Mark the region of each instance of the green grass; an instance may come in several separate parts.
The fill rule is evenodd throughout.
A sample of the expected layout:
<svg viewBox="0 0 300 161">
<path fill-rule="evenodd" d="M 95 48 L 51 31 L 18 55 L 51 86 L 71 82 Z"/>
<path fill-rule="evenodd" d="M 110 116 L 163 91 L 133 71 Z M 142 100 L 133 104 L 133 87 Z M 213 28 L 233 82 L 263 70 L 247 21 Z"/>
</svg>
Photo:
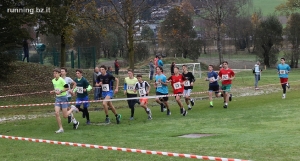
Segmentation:
<svg viewBox="0 0 300 161">
<path fill-rule="evenodd" d="M 287 98 L 282 101 L 279 80 L 275 69 L 263 70 L 261 81 L 259 83 L 263 90 L 279 90 L 279 92 L 266 93 L 258 96 L 238 97 L 234 97 L 227 110 L 222 108 L 223 103 L 222 99 L 214 99 L 214 108 L 208 108 L 208 100 L 196 101 L 196 104 L 186 117 L 180 116 L 178 106 L 173 102 L 174 98 L 170 96 L 172 116 L 168 116 L 160 112 L 159 106 L 150 99 L 151 108 L 153 115 L 153 120 L 149 121 L 143 109 L 137 106 L 134 121 L 129 121 L 130 112 L 125 101 L 113 102 L 118 108 L 118 113 L 122 114 L 121 124 L 117 125 L 111 111 L 109 114 L 113 123 L 109 125 L 97 125 L 104 122 L 105 116 L 104 111 L 90 111 L 90 117 L 93 125 L 85 125 L 80 113 L 74 114 L 81 123 L 78 130 L 73 130 L 71 125 L 67 124 L 67 119 L 61 119 L 66 133 L 58 134 L 53 133 L 58 128 L 53 113 L 53 106 L 24 107 L 0 109 L 1 118 L 16 115 L 23 115 L 27 117 L 34 114 L 48 114 L 52 117 L 41 117 L 34 119 L 29 119 L 4 122 L 0 124 L 0 134 L 4 135 L 25 137 L 70 142 L 152 150 L 212 156 L 230 158 L 249 159 L 257 161 L 265 161 L 278 160 L 282 161 L 299 160 L 300 156 L 298 150 L 300 146 L 299 126 L 300 116 L 299 108 L 300 70 L 292 70 L 288 77 L 292 87 L 287 93 Z M 98 160 L 110 161 L 119 160 L 125 161 L 138 160 L 150 161 L 155 160 L 190 160 L 180 158 L 114 151 L 65 146 L 31 142 L 0 139 L 0 154 L 1 160 Z M 254 93 L 253 87 L 254 79 L 251 71 L 236 72 L 236 78 L 233 82 L 233 87 L 232 91 L 235 96 L 245 92 Z M 29 97 L 18 97 L 0 98 L 0 105 L 53 102 L 53 96 L 46 95 L 33 95 Z M 199 138 L 180 138 L 176 136 L 191 133 L 213 134 L 215 136 Z M 207 90 L 207 83 L 203 78 L 196 81 L 194 92 Z M 1 94 L 12 92 L 18 92 L 17 89 L 0 89 Z M 33 89 L 42 90 L 45 88 L 38 86 L 32 86 L 24 89 Z M 102 106 L 98 103 L 92 103 L 91 109 Z M 116 97 L 120 98 L 124 97 L 121 90 Z M 45 86 L 51 81 L 44 78 Z M 150 92 L 154 95 L 154 88 Z M 45 72 L 50 69 L 45 68 Z M 94 97 L 90 93 L 90 98 Z M 198 96 L 207 96 L 203 94 Z"/>
<path fill-rule="evenodd" d="M 263 16 L 266 16 L 275 12 L 275 8 L 282 3 L 284 3 L 287 1 L 285 0 L 253 0 L 253 5 L 254 9 L 256 9 L 260 8 L 263 14 Z"/>
</svg>

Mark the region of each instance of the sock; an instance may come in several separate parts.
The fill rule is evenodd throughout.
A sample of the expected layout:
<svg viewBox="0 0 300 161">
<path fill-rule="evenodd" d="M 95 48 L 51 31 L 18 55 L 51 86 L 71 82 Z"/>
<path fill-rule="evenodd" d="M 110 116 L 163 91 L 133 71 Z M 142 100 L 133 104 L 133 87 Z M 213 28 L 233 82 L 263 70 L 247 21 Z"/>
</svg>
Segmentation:
<svg viewBox="0 0 300 161">
<path fill-rule="evenodd" d="M 228 105 L 227 101 L 225 104 L 226 105 Z"/>
<path fill-rule="evenodd" d="M 213 101 L 210 101 L 210 105 L 214 106 L 213 105 Z"/>
<path fill-rule="evenodd" d="M 73 118 L 72 122 L 73 120 L 73 124 L 77 124 L 77 122 L 75 118 Z"/>
<path fill-rule="evenodd" d="M 131 109 L 131 117 L 135 116 L 134 115 L 134 110 L 135 110 L 133 106 Z"/>
<path fill-rule="evenodd" d="M 150 111 L 150 109 L 148 108 L 146 108 L 146 111 Z"/>
<path fill-rule="evenodd" d="M 283 94 L 284 98 L 286 95 L 287 94 Z"/>
<path fill-rule="evenodd" d="M 89 119 L 89 115 L 88 108 L 84 108 L 83 110 L 84 110 L 86 117 L 87 121 L 91 120 Z"/>
<path fill-rule="evenodd" d="M 189 103 L 188 108 L 191 108 L 191 105 Z"/>
</svg>

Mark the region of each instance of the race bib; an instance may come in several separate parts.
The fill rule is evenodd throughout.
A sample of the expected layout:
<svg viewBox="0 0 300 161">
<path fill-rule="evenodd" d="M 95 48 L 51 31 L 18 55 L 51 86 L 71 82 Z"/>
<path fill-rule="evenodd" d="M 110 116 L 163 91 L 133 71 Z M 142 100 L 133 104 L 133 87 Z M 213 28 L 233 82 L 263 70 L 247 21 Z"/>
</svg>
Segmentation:
<svg viewBox="0 0 300 161">
<path fill-rule="evenodd" d="M 83 91 L 83 87 L 77 87 L 77 93 L 81 93 L 82 95 Z"/>
<path fill-rule="evenodd" d="M 139 93 L 141 97 L 142 96 L 146 95 L 146 91 L 143 87 L 143 89 L 139 89 Z"/>
<path fill-rule="evenodd" d="M 279 73 L 282 74 L 286 74 L 286 70 L 280 70 Z"/>
<path fill-rule="evenodd" d="M 57 88 L 55 88 L 55 92 L 60 92 L 61 90 Z"/>
<path fill-rule="evenodd" d="M 190 86 L 190 81 L 185 81 L 184 84 L 184 86 Z"/>
<path fill-rule="evenodd" d="M 102 84 L 102 91 L 106 91 L 105 92 L 109 91 L 109 84 Z"/>
<path fill-rule="evenodd" d="M 228 80 L 229 78 L 228 74 L 224 74 L 226 75 L 222 75 L 222 79 L 224 80 Z"/>
<path fill-rule="evenodd" d="M 216 81 L 215 77 L 211 77 L 211 78 L 208 79 L 213 82 Z"/>
<path fill-rule="evenodd" d="M 158 82 L 157 81 L 157 86 L 158 88 L 163 86 L 162 85 L 162 84 Z"/>
<path fill-rule="evenodd" d="M 181 87 L 181 86 L 180 82 L 176 82 L 178 83 L 174 83 L 173 86 L 175 90 L 182 88 Z"/>
<path fill-rule="evenodd" d="M 136 86 L 132 85 L 128 85 L 127 83 L 127 90 L 134 90 L 134 87 Z"/>
</svg>

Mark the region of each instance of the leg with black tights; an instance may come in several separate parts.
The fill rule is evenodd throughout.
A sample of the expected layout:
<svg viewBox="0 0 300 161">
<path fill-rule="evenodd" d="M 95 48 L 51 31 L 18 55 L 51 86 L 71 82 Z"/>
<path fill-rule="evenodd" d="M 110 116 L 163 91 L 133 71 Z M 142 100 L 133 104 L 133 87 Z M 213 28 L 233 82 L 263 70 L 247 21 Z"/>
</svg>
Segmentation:
<svg viewBox="0 0 300 161">
<path fill-rule="evenodd" d="M 283 85 L 282 83 L 283 94 L 286 94 L 286 83 L 284 83 Z"/>
<path fill-rule="evenodd" d="M 87 122 L 88 121 L 90 120 L 89 117 L 89 115 L 88 108 L 84 108 L 83 111 L 85 114 Z"/>
</svg>

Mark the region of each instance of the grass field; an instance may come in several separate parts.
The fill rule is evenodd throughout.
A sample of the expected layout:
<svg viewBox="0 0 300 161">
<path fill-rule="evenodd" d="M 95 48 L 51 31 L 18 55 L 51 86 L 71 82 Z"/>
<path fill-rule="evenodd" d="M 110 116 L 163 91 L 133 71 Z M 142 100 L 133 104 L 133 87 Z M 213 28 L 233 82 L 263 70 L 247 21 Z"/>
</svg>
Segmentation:
<svg viewBox="0 0 300 161">
<path fill-rule="evenodd" d="M 260 8 L 263 14 L 263 16 L 266 16 L 275 12 L 275 8 L 282 3 L 286 2 L 286 0 L 253 0 L 253 5 L 254 9 L 258 9 Z"/>
<path fill-rule="evenodd" d="M 52 106 L 23 107 L 0 109 L 1 118 L 19 116 L 23 115 L 26 119 L 9 120 L 0 123 L 0 134 L 4 135 L 25 137 L 70 142 L 111 146 L 182 153 L 229 158 L 249 159 L 257 161 L 265 161 L 278 160 L 282 161 L 299 160 L 300 156 L 298 150 L 300 146 L 299 125 L 300 117 L 299 105 L 300 70 L 293 70 L 290 74 L 291 89 L 287 93 L 286 100 L 281 100 L 281 90 L 275 69 L 263 70 L 262 79 L 259 83 L 261 90 L 253 91 L 253 76 L 250 70 L 237 72 L 232 91 L 234 97 L 227 110 L 222 108 L 223 103 L 222 99 L 215 99 L 213 108 L 209 108 L 208 100 L 199 100 L 185 118 L 179 114 L 179 107 L 173 102 L 174 98 L 170 97 L 172 116 L 160 112 L 159 106 L 150 100 L 151 107 L 153 114 L 153 120 L 148 121 L 146 115 L 142 108 L 136 106 L 135 120 L 129 121 L 130 111 L 124 101 L 114 102 L 118 109 L 118 113 L 122 114 L 121 124 L 117 125 L 110 111 L 110 115 L 112 123 L 104 126 L 105 113 L 101 110 L 97 111 L 91 110 L 95 107 L 102 107 L 98 104 L 92 102 L 90 115 L 92 125 L 86 125 L 80 113 L 74 114 L 81 123 L 78 130 L 73 130 L 71 125 L 67 124 L 67 120 L 62 118 L 65 133 L 59 134 L 54 133 L 57 128 Z M 111 161 L 120 160 L 124 161 L 139 160 L 179 160 L 191 160 L 164 156 L 131 153 L 57 145 L 0 139 L 0 160 L 98 160 Z M 53 96 L 46 95 L 32 95 L 28 97 L 16 97 L 0 98 L 0 105 L 53 102 Z M 197 79 L 194 92 L 207 90 L 207 83 L 202 79 Z M 214 136 L 199 138 L 182 138 L 177 136 L 190 133 L 203 134 L 211 134 Z M 17 90 L 1 88 L 1 96 L 11 91 L 16 93 Z M 43 87 L 32 85 L 29 89 L 43 90 Z M 121 90 L 116 97 L 120 98 L 124 97 Z M 242 97 L 243 93 L 251 96 Z M 37 118 L 30 119 L 34 114 Z M 203 94 L 194 97 L 207 96 Z M 150 92 L 154 94 L 154 88 Z"/>
</svg>

